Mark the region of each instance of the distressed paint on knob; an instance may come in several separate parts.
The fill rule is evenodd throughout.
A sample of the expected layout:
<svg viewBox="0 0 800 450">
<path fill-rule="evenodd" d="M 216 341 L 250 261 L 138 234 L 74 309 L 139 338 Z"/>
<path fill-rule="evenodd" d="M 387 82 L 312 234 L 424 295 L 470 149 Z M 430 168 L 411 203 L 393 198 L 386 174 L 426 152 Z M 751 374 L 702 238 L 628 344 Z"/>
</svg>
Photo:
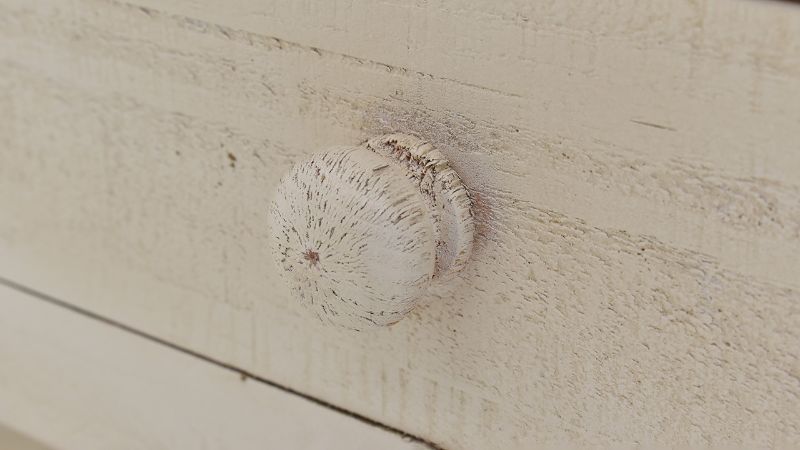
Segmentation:
<svg viewBox="0 0 800 450">
<path fill-rule="evenodd" d="M 460 179 L 439 151 L 421 139 L 406 135 L 388 135 L 372 139 L 357 147 L 340 147 L 316 154 L 299 163 L 282 179 L 270 208 L 273 254 L 285 280 L 298 300 L 324 321 L 357 330 L 393 324 L 401 319 L 422 300 L 433 285 L 442 283 L 465 265 L 471 251 L 474 231 L 469 196 Z"/>
</svg>

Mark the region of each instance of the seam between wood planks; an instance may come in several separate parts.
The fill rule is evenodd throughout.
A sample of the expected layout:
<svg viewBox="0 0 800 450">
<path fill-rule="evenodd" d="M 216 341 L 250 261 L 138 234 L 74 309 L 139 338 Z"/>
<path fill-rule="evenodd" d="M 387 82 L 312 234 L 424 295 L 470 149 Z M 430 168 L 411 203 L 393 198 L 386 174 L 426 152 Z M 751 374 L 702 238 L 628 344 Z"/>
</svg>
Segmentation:
<svg viewBox="0 0 800 450">
<path fill-rule="evenodd" d="M 262 377 L 254 373 L 168 341 L 120 322 L 80 307 L 45 293 L 0 276 L 0 285 L 4 286 L 50 304 L 105 324 L 131 334 L 222 368 L 238 374 L 244 379 L 248 379 L 259 382 L 287 393 L 304 399 L 320 406 L 350 417 L 366 424 L 400 436 L 415 443 L 425 446 L 432 450 L 445 450 L 444 448 L 419 436 L 413 435 L 384 423 L 338 406 Z"/>
</svg>

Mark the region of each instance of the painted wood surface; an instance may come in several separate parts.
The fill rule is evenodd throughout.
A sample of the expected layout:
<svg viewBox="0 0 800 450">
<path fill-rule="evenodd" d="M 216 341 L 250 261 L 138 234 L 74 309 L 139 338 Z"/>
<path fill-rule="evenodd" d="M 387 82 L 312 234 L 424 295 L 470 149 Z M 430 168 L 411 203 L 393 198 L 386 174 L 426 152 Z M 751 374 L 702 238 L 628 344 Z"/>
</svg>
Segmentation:
<svg viewBox="0 0 800 450">
<path fill-rule="evenodd" d="M 164 450 L 187 449 L 359 449 L 424 450 L 427 446 L 345 415 L 233 371 L 5 286 L 0 285 L 0 362 L 0 421 L 37 438 L 54 450 L 133 449 Z M 10 450 L 24 450 L 20 436 L 9 435 L 7 442 L 0 432 L 0 447 Z"/>
<path fill-rule="evenodd" d="M 782 2 L 413 2 L 300 2 L 110 1 L 1 0 L 0 13 L 0 181 L 0 275 L 432 441 L 448 449 L 523 448 L 545 444 L 594 445 L 629 444 L 797 446 L 800 442 L 800 213 L 800 50 L 800 7 Z M 393 327 L 364 336 L 324 327 L 308 318 L 271 269 L 266 210 L 278 179 L 293 163 L 318 150 L 393 131 L 416 133 L 434 142 L 458 171 L 477 203 L 475 253 L 448 296 L 437 298 Z"/>
</svg>

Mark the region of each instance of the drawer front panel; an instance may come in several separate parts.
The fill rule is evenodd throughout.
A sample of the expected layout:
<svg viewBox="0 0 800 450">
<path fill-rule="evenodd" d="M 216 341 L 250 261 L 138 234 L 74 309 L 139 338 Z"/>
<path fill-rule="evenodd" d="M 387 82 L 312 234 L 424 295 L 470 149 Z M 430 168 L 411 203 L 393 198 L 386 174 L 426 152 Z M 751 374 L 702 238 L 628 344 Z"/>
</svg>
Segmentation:
<svg viewBox="0 0 800 450">
<path fill-rule="evenodd" d="M 800 253 L 800 156 L 796 144 L 800 99 L 799 51 L 800 11 L 787 3 L 690 6 L 682 2 L 647 2 L 650 7 L 590 18 L 553 5 L 535 8 L 421 4 L 407 8 L 393 2 L 342 11 L 355 22 L 339 23 L 327 1 L 316 16 L 298 5 L 243 0 L 224 7 L 207 2 L 1 1 L 0 116 L 0 275 L 182 346 L 450 448 L 518 448 L 557 443 L 576 445 L 651 442 L 668 445 L 798 444 Z M 364 335 L 322 326 L 301 309 L 279 278 L 270 254 L 267 209 L 281 174 L 312 152 L 393 131 L 422 135 L 444 152 L 473 195 L 477 236 L 472 259 L 454 283 L 451 295 L 431 298 L 397 325 Z"/>
</svg>

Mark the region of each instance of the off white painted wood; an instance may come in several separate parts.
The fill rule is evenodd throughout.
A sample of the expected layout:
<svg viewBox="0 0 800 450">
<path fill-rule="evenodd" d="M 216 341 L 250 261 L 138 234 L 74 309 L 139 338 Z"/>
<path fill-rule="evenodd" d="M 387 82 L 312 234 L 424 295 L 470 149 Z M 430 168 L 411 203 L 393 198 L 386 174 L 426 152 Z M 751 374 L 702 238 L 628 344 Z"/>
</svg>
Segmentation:
<svg viewBox="0 0 800 450">
<path fill-rule="evenodd" d="M 284 47 L 316 52 L 323 58 L 332 58 L 419 80 L 438 81 L 449 88 L 444 92 L 408 86 L 394 94 L 398 100 L 410 99 L 471 106 L 510 129 L 516 127 L 524 134 L 568 137 L 570 142 L 552 142 L 592 150 L 628 151 L 637 156 L 657 160 L 678 156 L 744 177 L 761 176 L 794 183 L 800 167 L 800 155 L 790 134 L 777 132 L 796 125 L 796 90 L 789 89 L 800 74 L 800 23 L 795 6 L 783 2 L 741 1 L 727 2 L 678 0 L 522 1 L 471 0 L 411 1 L 332 0 L 327 2 L 282 0 L 234 0 L 222 4 L 213 0 L 132 0 L 126 4 L 143 6 L 144 11 L 201 19 L 210 33 L 229 33 L 232 39 L 249 33 L 278 38 Z M 763 159 L 756 161 L 738 156 L 752 152 L 755 146 Z"/>
<path fill-rule="evenodd" d="M 549 58 L 566 57 L 561 65 L 503 66 L 510 72 L 518 71 L 525 85 L 545 86 L 534 96 L 504 96 L 423 73 L 308 47 L 228 25 L 117 3 L 68 4 L 46 1 L 6 0 L 4 49 L 16 66 L 33 68 L 97 95 L 124 95 L 140 115 L 148 107 L 181 117 L 181 129 L 197 130 L 195 120 L 208 124 L 217 134 L 195 136 L 207 140 L 244 138 L 282 168 L 288 167 L 286 157 L 355 141 L 387 131 L 409 131 L 425 135 L 450 157 L 460 150 L 472 158 L 453 158 L 453 164 L 481 193 L 504 196 L 577 217 L 600 227 L 653 236 L 665 243 L 711 255 L 731 270 L 798 286 L 793 257 L 800 251 L 797 201 L 798 152 L 794 132 L 799 101 L 793 47 L 800 21 L 794 6 L 779 2 L 716 2 L 694 8 L 679 1 L 646 3 L 655 8 L 687 7 L 652 24 L 656 37 L 642 41 L 637 34 L 651 28 L 640 24 L 656 13 L 644 8 L 612 8 L 642 17 L 608 14 L 607 23 L 631 34 L 628 45 L 608 46 L 614 57 L 592 57 L 579 66 L 559 47 L 580 40 L 568 33 L 540 51 Z M 219 16 L 227 16 L 210 4 L 192 8 Z M 779 30 L 787 38 L 772 45 L 763 41 Z M 80 10 L 103 11 L 103 20 L 82 15 Z M 456 23 L 455 28 L 472 37 L 474 28 Z M 399 20 L 394 16 L 372 16 L 377 23 Z M 173 148 L 162 136 L 150 136 L 151 141 Z M 216 161 L 215 167 L 228 164 L 223 151 Z M 575 26 L 587 33 L 589 25 L 582 18 Z M 684 43 L 692 29 L 697 44 Z M 583 46 L 594 46 L 595 38 L 588 36 Z M 571 83 L 583 71 L 590 78 Z M 26 13 L 10 14 L 19 3 Z M 486 64 L 484 58 L 474 57 L 474 66 Z M 151 46 L 134 45 L 143 36 Z M 750 63 L 736 59 L 750 53 Z M 571 14 L 553 16 L 567 21 Z"/>
<path fill-rule="evenodd" d="M 0 418 L 0 422 L 48 444 L 52 449 L 101 450 L 111 449 L 186 450 L 205 449 L 365 449 L 421 450 L 427 447 L 265 384 L 103 323 L 0 285 Z M 24 450 L 14 441 L 0 433 L 0 447 L 9 450 Z"/>
<path fill-rule="evenodd" d="M 800 155 L 797 144 L 800 91 L 798 6 L 782 2 L 638 2 L 620 6 L 594 2 L 476 2 L 378 3 L 350 8 L 335 2 L 221 4 L 172 0 L 139 6 L 106 1 L 2 0 L 0 22 L 0 190 L 0 274 L 177 343 L 455 449 L 522 448 L 551 444 L 611 446 L 617 444 L 797 446 L 800 441 L 800 260 Z M 304 314 L 272 268 L 265 212 L 281 173 L 312 152 L 393 131 L 417 133 L 432 141 L 457 169 L 476 199 L 476 246 L 451 295 L 436 299 L 393 327 L 363 336 L 320 326 Z"/>
</svg>

